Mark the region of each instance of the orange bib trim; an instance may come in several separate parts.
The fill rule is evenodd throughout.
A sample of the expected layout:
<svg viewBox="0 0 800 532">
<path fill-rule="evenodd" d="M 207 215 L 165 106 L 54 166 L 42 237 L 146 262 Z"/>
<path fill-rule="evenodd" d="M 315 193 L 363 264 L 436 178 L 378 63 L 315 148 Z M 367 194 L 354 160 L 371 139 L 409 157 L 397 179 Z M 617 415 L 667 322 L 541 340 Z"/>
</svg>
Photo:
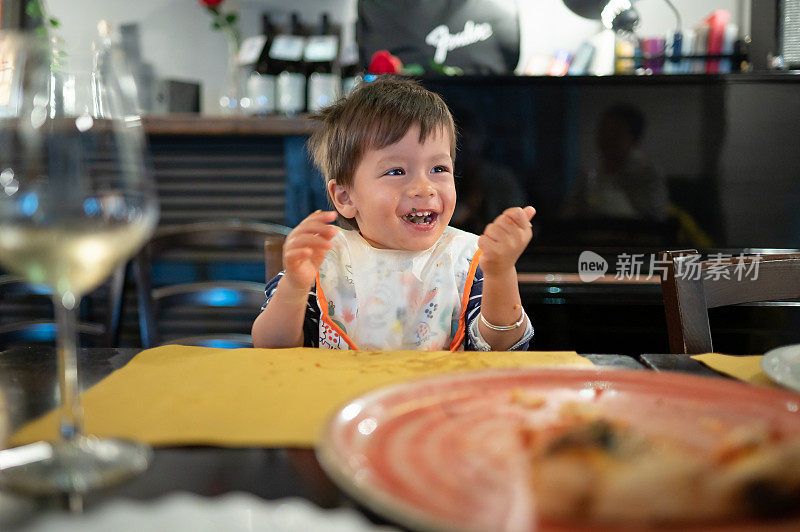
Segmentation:
<svg viewBox="0 0 800 532">
<path fill-rule="evenodd" d="M 469 268 L 462 296 L 462 305 L 461 314 L 459 318 L 459 326 L 449 348 L 451 352 L 457 351 L 461 346 L 466 336 L 466 316 L 467 306 L 469 301 L 471 289 L 473 284 L 482 250 L 479 248 L 474 255 Z"/>
<path fill-rule="evenodd" d="M 357 346 L 337 324 L 333 322 L 328 313 L 328 303 L 321 285 L 319 274 L 317 271 L 316 280 L 316 293 L 321 309 L 321 317 L 322 321 L 334 330 L 347 344 L 352 350 L 360 350 Z"/>
</svg>

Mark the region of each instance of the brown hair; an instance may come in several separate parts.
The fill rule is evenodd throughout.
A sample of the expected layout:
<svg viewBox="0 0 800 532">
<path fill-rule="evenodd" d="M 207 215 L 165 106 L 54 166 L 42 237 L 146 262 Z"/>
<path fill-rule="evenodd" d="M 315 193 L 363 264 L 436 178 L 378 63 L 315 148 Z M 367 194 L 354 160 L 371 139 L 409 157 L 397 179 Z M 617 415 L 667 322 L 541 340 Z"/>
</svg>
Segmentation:
<svg viewBox="0 0 800 532">
<path fill-rule="evenodd" d="M 456 133 L 452 116 L 443 100 L 436 94 L 421 87 L 418 82 L 389 74 L 373 81 L 360 83 L 349 96 L 340 99 L 313 117 L 323 123 L 311 136 L 308 142 L 309 150 L 327 185 L 330 180 L 347 187 L 352 185 L 355 171 L 366 150 L 383 148 L 401 140 L 412 126 L 417 125 L 420 129 L 419 142 L 423 143 L 432 132 L 441 127 L 450 138 L 450 156 L 455 161 Z M 353 226 L 354 220 L 347 220 Z"/>
</svg>

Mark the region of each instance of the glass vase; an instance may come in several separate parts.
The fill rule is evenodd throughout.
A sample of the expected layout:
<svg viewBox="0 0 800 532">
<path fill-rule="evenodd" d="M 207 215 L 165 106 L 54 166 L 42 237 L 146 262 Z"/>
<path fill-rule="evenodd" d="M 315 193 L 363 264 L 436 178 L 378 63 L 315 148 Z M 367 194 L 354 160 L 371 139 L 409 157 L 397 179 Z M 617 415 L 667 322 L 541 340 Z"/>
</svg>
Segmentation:
<svg viewBox="0 0 800 532">
<path fill-rule="evenodd" d="M 228 54 L 226 72 L 220 91 L 218 103 L 221 114 L 240 114 L 242 111 L 242 99 L 245 95 L 246 82 L 244 69 L 238 63 L 239 45 L 235 37 L 226 35 L 228 47 Z"/>
</svg>

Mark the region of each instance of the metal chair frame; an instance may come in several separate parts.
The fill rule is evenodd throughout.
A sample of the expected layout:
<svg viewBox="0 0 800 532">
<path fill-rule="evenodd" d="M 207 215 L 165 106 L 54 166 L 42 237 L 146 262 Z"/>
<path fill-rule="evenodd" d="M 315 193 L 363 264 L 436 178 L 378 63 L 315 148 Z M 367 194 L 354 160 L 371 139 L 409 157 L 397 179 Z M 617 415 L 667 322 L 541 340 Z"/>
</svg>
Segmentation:
<svg viewBox="0 0 800 532">
<path fill-rule="evenodd" d="M 154 288 L 152 269 L 154 259 L 171 254 L 186 252 L 224 259 L 232 253 L 245 250 L 264 250 L 266 279 L 270 279 L 279 272 L 282 262 L 282 245 L 290 229 L 282 225 L 229 220 L 191 223 L 165 227 L 158 230 L 134 260 L 141 342 L 144 349 L 168 343 L 172 344 L 237 347 L 253 346 L 249 334 L 206 334 L 175 338 L 163 338 L 159 321 L 162 311 L 170 307 L 183 306 L 191 308 L 238 307 L 253 309 L 254 315 L 264 302 L 264 284 L 237 280 L 213 280 L 173 284 Z"/>
<path fill-rule="evenodd" d="M 118 343 L 123 291 L 125 279 L 126 265 L 123 264 L 116 269 L 106 283 L 108 292 L 106 296 L 106 305 L 102 322 L 87 322 L 81 319 L 77 325 L 80 345 L 96 347 L 116 347 Z M 0 348 L 23 344 L 55 343 L 57 336 L 57 324 L 52 317 L 34 317 L 0 324 Z M 51 290 L 47 286 L 28 282 L 20 277 L 9 275 L 0 275 L 0 301 L 9 297 L 39 297 L 51 300 Z"/>
</svg>

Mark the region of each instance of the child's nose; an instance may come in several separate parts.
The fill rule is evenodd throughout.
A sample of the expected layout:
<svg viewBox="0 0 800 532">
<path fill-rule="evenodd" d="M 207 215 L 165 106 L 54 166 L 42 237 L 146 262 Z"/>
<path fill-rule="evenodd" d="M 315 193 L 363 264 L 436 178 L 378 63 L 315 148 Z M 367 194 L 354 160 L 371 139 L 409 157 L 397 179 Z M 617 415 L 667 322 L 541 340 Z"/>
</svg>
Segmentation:
<svg viewBox="0 0 800 532">
<path fill-rule="evenodd" d="M 408 197 L 431 197 L 435 195 L 435 189 L 431 181 L 425 173 L 421 175 L 417 175 L 409 184 L 408 191 Z"/>
</svg>

